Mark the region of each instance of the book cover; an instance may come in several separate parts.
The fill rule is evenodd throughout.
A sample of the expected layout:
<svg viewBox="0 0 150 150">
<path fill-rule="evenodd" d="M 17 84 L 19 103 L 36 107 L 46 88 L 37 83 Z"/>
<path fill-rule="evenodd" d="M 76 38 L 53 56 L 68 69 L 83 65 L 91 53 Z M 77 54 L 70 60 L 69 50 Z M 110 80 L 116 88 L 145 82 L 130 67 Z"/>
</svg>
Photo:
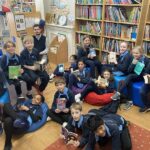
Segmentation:
<svg viewBox="0 0 150 150">
<path fill-rule="evenodd" d="M 62 110 L 64 110 L 66 107 L 66 100 L 67 102 L 66 98 L 58 98 L 57 101 L 57 109 Z"/>
<path fill-rule="evenodd" d="M 91 57 L 96 57 L 96 53 L 94 49 L 92 48 L 90 48 L 89 53 Z"/>
<path fill-rule="evenodd" d="M 65 127 L 62 127 L 62 132 L 61 130 L 62 134 L 63 136 L 64 134 L 64 138 L 66 145 L 69 141 L 74 140 L 72 141 L 77 141 L 78 137 L 78 134 L 68 131 Z"/>
<path fill-rule="evenodd" d="M 150 84 L 150 75 L 146 75 L 142 77 L 144 78 L 144 83 L 146 84 Z"/>
<path fill-rule="evenodd" d="M 18 66 L 9 66 L 8 70 L 9 68 L 9 79 L 16 79 L 20 76 L 20 72 L 21 66 L 20 65 Z"/>
<path fill-rule="evenodd" d="M 109 52 L 108 61 L 110 63 L 116 63 L 117 61 L 116 52 Z"/>
</svg>

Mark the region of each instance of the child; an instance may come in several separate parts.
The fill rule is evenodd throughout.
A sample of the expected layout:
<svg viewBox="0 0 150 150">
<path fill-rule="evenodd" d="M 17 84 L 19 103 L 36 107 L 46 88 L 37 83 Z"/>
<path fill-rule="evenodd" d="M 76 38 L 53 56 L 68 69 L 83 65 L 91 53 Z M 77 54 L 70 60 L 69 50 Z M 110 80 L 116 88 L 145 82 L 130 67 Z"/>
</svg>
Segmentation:
<svg viewBox="0 0 150 150">
<path fill-rule="evenodd" d="M 69 77 L 69 83 L 68 87 L 71 89 L 74 87 L 81 89 L 82 89 L 86 88 L 84 87 L 87 86 L 89 82 L 90 84 L 91 79 L 90 77 L 90 73 L 88 69 L 88 68 L 85 67 L 85 64 L 83 60 L 79 60 L 78 63 L 78 69 L 77 73 L 71 73 Z"/>
<path fill-rule="evenodd" d="M 109 93 L 113 93 L 114 91 L 114 81 L 112 76 L 110 70 L 106 69 L 104 70 L 103 70 L 102 74 L 102 78 L 106 80 L 106 82 L 96 81 L 98 82 L 96 86 L 96 83 L 95 82 L 91 82 L 80 94 L 75 95 L 75 100 L 78 101 L 83 100 L 86 96 L 87 95 L 91 92 L 94 92 L 101 95 L 102 94 Z M 105 97 L 104 98 L 105 100 Z"/>
<path fill-rule="evenodd" d="M 23 98 L 21 89 L 21 85 L 19 77 L 11 78 L 10 79 L 9 73 L 10 75 L 9 71 L 11 66 L 15 66 L 17 67 L 21 66 L 21 60 L 19 56 L 19 54 L 18 56 L 15 52 L 16 44 L 11 41 L 7 41 L 4 45 L 4 49 L 6 52 L 6 54 L 2 56 L 1 60 L 0 65 L 4 73 L 6 79 L 9 85 L 13 84 L 15 87 L 17 95 L 19 98 Z M 24 70 L 22 69 L 19 70 L 21 75 L 22 73 L 23 75 Z"/>
<path fill-rule="evenodd" d="M 117 76 L 118 72 L 120 75 L 124 75 L 128 73 L 128 68 L 130 64 L 127 62 L 130 62 L 132 57 L 131 56 L 131 55 L 127 48 L 128 48 L 128 46 L 127 42 L 121 42 L 120 47 L 120 54 L 118 58 L 116 63 L 115 63 L 113 68 L 112 66 L 112 70 L 115 75 L 115 71 Z"/>
<path fill-rule="evenodd" d="M 112 97 L 113 100 L 116 100 L 120 98 L 120 91 L 121 93 L 126 86 L 128 91 L 131 90 L 129 88 L 131 87 L 131 83 L 135 81 L 139 81 L 143 79 L 143 73 L 145 72 L 145 68 L 146 68 L 149 62 L 149 59 L 145 56 L 143 55 L 143 51 L 142 47 L 138 46 L 137 46 L 132 49 L 132 53 L 133 57 L 132 62 L 131 61 L 128 69 L 128 73 L 129 73 L 127 77 L 118 88 L 118 90 Z M 133 102 L 132 101 L 128 101 L 126 104 L 124 109 L 126 110 L 130 109 L 130 108 L 133 104 Z M 129 92 L 128 93 L 128 95 L 132 95 Z"/>
<path fill-rule="evenodd" d="M 20 56 L 24 67 L 25 72 L 29 77 L 30 75 L 30 88 L 34 85 L 36 81 L 40 79 L 39 91 L 42 92 L 46 87 L 48 83 L 49 79 L 49 77 L 46 71 L 45 70 L 43 71 L 37 69 L 34 64 L 35 64 L 35 62 L 39 61 L 40 57 L 38 51 L 32 47 L 34 46 L 33 43 L 33 37 L 31 36 L 25 36 L 23 40 L 24 48 L 25 49 L 21 52 Z"/>
<path fill-rule="evenodd" d="M 149 83 L 147 84 L 145 83 L 142 87 L 140 91 L 141 97 L 142 100 L 145 106 L 143 107 L 145 108 L 140 108 L 139 111 L 141 112 L 145 112 L 150 111 L 150 84 Z M 145 71 L 146 76 L 149 76 L 150 79 L 150 62 Z"/>
<path fill-rule="evenodd" d="M 78 48 L 77 55 L 78 60 L 83 59 L 86 65 L 90 67 L 91 77 L 94 78 L 95 78 L 95 67 L 97 68 L 98 72 L 98 74 L 101 74 L 101 65 L 100 61 L 96 58 L 96 52 L 93 52 L 94 51 L 95 51 L 92 46 L 91 43 L 91 37 L 89 35 L 85 35 L 83 38 L 83 46 Z M 92 52 L 90 52 L 91 50 Z"/>
<path fill-rule="evenodd" d="M 15 133 L 19 134 L 24 133 L 26 132 L 33 122 L 37 122 L 42 119 L 42 116 L 43 112 L 41 107 L 41 103 L 43 103 L 45 99 L 44 98 L 42 95 L 35 95 L 35 96 L 32 100 L 32 102 L 28 101 L 26 101 L 23 105 L 17 106 L 17 111 L 14 110 L 10 103 L 8 103 L 4 104 L 3 110 L 4 124 L 4 128 L 6 136 L 5 144 L 4 149 L 7 150 L 11 150 L 12 148 L 12 142 L 11 144 L 12 135 Z"/>
<path fill-rule="evenodd" d="M 72 143 L 74 146 L 82 148 L 87 144 L 88 140 L 89 131 L 85 126 L 86 120 L 87 122 L 87 117 L 83 115 L 82 114 L 82 107 L 80 103 L 76 103 L 76 102 L 72 104 L 70 108 L 71 113 L 71 117 L 66 126 L 64 127 L 66 128 L 70 131 L 75 133 L 76 132 L 78 131 L 83 133 L 80 134 L 82 135 L 79 141 L 73 141 L 73 143 Z"/>
<path fill-rule="evenodd" d="M 87 126 L 91 131 L 89 136 L 88 143 L 85 149 L 86 150 L 94 150 L 95 146 L 96 142 L 97 143 L 101 146 L 104 146 L 111 138 L 112 142 L 112 150 L 131 150 L 132 145 L 131 143 L 130 134 L 127 125 L 126 120 L 122 117 L 116 114 L 108 114 L 101 117 L 97 114 L 93 114 L 95 115 L 91 115 L 87 121 Z"/>
<path fill-rule="evenodd" d="M 55 93 L 51 109 L 50 110 L 49 109 L 47 113 L 50 118 L 56 122 L 60 124 L 63 124 L 63 122 L 67 122 L 70 115 L 70 109 L 69 109 L 71 105 L 74 101 L 74 96 L 71 90 L 70 90 L 66 87 L 66 83 L 64 78 L 60 77 L 62 78 L 59 78 L 55 81 L 55 85 L 57 89 L 56 93 Z"/>
<path fill-rule="evenodd" d="M 75 55 L 71 55 L 70 58 L 70 62 L 69 60 L 70 64 L 70 67 L 69 68 L 65 68 L 64 70 L 64 66 L 57 65 L 56 69 L 55 70 L 50 76 L 50 80 L 51 80 L 56 76 L 64 76 L 66 80 L 66 84 L 68 85 L 69 78 L 69 74 L 73 71 L 77 69 L 77 56 Z"/>
</svg>

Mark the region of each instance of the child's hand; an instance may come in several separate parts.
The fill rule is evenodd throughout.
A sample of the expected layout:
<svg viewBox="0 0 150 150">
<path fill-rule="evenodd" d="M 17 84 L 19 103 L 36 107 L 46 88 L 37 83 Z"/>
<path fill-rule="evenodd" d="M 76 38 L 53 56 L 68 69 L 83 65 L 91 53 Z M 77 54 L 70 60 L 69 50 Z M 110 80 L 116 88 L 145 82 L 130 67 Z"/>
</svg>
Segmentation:
<svg viewBox="0 0 150 150">
<path fill-rule="evenodd" d="M 55 113 L 60 113 L 62 111 L 59 109 L 55 109 Z"/>
<path fill-rule="evenodd" d="M 63 111 L 64 113 L 68 113 L 70 111 L 68 110 L 70 109 L 67 108 L 63 109 Z"/>
<path fill-rule="evenodd" d="M 80 145 L 80 142 L 78 141 L 74 141 L 73 144 L 76 148 L 77 147 Z"/>
<path fill-rule="evenodd" d="M 67 145 L 74 145 L 74 141 L 73 140 L 69 140 L 67 143 Z"/>
<path fill-rule="evenodd" d="M 137 64 L 138 60 L 137 59 L 133 59 L 132 64 Z"/>
</svg>

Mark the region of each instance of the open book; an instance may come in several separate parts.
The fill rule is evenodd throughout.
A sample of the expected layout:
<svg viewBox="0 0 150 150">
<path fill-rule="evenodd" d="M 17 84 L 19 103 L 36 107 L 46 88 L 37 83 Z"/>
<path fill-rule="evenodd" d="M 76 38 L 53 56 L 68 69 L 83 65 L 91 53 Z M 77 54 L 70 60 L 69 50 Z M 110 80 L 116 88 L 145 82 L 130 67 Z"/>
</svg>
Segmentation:
<svg viewBox="0 0 150 150">
<path fill-rule="evenodd" d="M 62 135 L 64 135 L 64 139 L 66 144 L 70 141 L 72 140 L 73 141 L 77 141 L 78 139 L 78 134 L 68 131 L 65 127 L 62 127 Z"/>
<path fill-rule="evenodd" d="M 76 70 L 72 72 L 77 78 L 80 74 L 80 71 L 78 70 Z"/>
<path fill-rule="evenodd" d="M 150 84 L 150 75 L 146 75 L 144 76 L 143 76 L 145 84 Z"/>
<path fill-rule="evenodd" d="M 96 51 L 92 48 L 90 48 L 89 53 L 91 57 L 96 57 Z"/>
<path fill-rule="evenodd" d="M 97 83 L 99 85 L 101 84 L 99 83 L 106 84 L 104 85 L 108 86 L 108 81 L 100 76 L 99 76 L 97 80 L 94 82 Z"/>
<path fill-rule="evenodd" d="M 9 68 L 9 79 L 17 79 L 20 75 L 21 66 L 19 65 L 17 66 L 9 66 L 8 70 Z"/>
<path fill-rule="evenodd" d="M 111 63 L 116 63 L 117 61 L 116 52 L 109 52 L 108 58 L 108 62 Z"/>
</svg>

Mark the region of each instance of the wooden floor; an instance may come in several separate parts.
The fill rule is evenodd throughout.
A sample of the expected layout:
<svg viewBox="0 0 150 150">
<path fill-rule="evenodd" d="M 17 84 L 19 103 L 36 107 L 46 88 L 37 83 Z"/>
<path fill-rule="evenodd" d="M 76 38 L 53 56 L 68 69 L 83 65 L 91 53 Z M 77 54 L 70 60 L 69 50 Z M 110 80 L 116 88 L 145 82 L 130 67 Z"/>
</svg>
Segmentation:
<svg viewBox="0 0 150 150">
<path fill-rule="evenodd" d="M 43 150 L 57 139 L 59 138 L 60 132 L 60 125 L 57 124 L 52 121 L 48 121 L 42 128 L 35 132 L 23 135 L 23 136 L 13 138 L 13 150 Z M 148 130 L 150 130 L 150 113 L 139 113 L 138 110 L 140 108 L 133 106 L 130 110 L 126 111 L 122 109 L 118 111 L 118 113 L 125 117 L 128 120 Z M 54 93 L 56 90 L 54 84 L 55 83 L 49 83 L 44 93 L 44 95 L 49 106 L 51 106 L 52 101 Z M 83 112 L 86 113 L 89 109 L 97 107 L 89 105 L 85 103 L 83 105 Z M 4 132 L 2 136 L 0 136 L 0 150 L 2 150 L 4 145 L 5 136 Z"/>
</svg>

